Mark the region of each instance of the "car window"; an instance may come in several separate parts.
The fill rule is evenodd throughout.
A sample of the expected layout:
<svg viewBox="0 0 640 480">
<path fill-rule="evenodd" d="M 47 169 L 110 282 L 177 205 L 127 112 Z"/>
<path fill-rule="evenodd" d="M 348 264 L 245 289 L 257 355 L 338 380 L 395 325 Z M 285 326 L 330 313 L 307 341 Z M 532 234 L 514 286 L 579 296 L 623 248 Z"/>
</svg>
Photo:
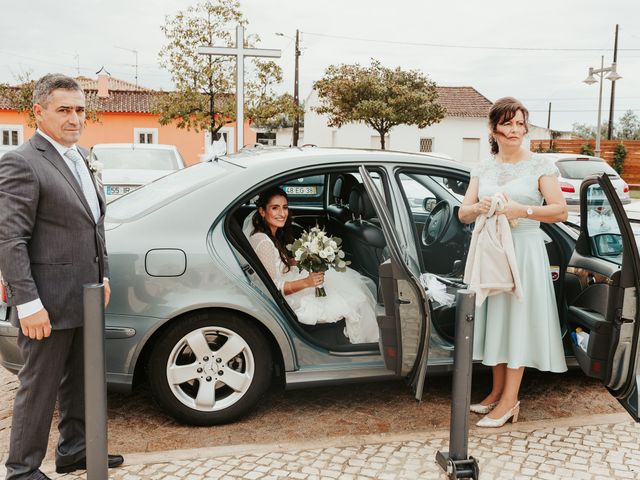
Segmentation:
<svg viewBox="0 0 640 480">
<path fill-rule="evenodd" d="M 412 213 L 425 213 L 425 209 L 423 205 L 425 198 L 436 198 L 434 194 L 424 185 L 414 178 L 405 174 L 401 174 L 400 179 L 403 191 L 404 191 Z"/>
<path fill-rule="evenodd" d="M 410 207 L 412 213 L 423 214 L 429 212 L 437 202 L 443 199 L 459 204 L 463 199 L 468 185 L 467 181 L 455 179 L 451 177 L 403 172 L 398 177 Z M 425 205 L 425 198 L 433 199 Z"/>
<path fill-rule="evenodd" d="M 597 184 L 593 184 L 588 187 L 586 195 L 587 211 L 587 230 L 591 247 L 592 255 L 607 261 L 622 265 L 623 239 L 616 219 L 610 204 L 601 187 Z"/>
<path fill-rule="evenodd" d="M 325 189 L 325 175 L 312 175 L 310 176 L 300 177 L 289 180 L 280 187 L 287 193 L 289 200 L 289 206 L 306 206 L 323 207 L 323 197 Z"/>
<path fill-rule="evenodd" d="M 564 160 L 556 162 L 556 165 L 559 170 L 562 177 L 568 179 L 583 179 L 588 176 L 595 175 L 600 175 L 604 173 L 613 178 L 618 178 L 618 175 L 615 170 L 604 161 L 592 160 Z"/>
<path fill-rule="evenodd" d="M 105 170 L 114 169 L 164 170 L 171 171 L 177 169 L 179 165 L 175 153 L 171 150 L 140 148 L 106 148 L 102 147 L 92 149 L 92 156 L 102 163 Z"/>
<path fill-rule="evenodd" d="M 196 190 L 214 181 L 218 181 L 232 171 L 241 168 L 231 164 L 220 162 L 208 162 L 195 165 L 189 168 L 179 170 L 141 187 L 119 198 L 108 205 L 105 222 L 121 223 L 133 220 L 154 210 L 172 201 Z"/>
</svg>

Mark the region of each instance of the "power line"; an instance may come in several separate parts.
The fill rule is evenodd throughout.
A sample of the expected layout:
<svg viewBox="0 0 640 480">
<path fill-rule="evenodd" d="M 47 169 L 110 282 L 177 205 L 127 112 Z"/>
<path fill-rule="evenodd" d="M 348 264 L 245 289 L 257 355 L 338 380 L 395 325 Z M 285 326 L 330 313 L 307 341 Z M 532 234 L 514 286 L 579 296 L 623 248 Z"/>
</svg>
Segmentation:
<svg viewBox="0 0 640 480">
<path fill-rule="evenodd" d="M 504 47 L 492 46 L 470 45 L 462 45 L 418 42 L 398 41 L 379 39 L 372 39 L 329 34 L 303 31 L 303 34 L 320 37 L 366 42 L 410 46 L 442 48 L 497 50 L 514 51 L 534 51 L 547 52 L 551 51 L 566 52 L 598 52 L 611 51 L 614 49 L 608 48 L 564 48 L 542 47 Z M 617 49 L 620 51 L 640 51 L 640 48 L 627 48 L 625 49 Z"/>
</svg>

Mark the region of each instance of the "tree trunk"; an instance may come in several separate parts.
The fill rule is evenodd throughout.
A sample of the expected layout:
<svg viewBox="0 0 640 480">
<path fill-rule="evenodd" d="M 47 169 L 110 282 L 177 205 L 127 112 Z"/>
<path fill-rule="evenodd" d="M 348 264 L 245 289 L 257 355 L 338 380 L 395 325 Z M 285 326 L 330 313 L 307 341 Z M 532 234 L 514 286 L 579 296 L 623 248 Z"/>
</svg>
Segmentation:
<svg viewBox="0 0 640 480">
<path fill-rule="evenodd" d="M 381 150 L 385 150 L 385 137 L 387 132 L 384 130 L 378 130 L 380 137 Z"/>
</svg>

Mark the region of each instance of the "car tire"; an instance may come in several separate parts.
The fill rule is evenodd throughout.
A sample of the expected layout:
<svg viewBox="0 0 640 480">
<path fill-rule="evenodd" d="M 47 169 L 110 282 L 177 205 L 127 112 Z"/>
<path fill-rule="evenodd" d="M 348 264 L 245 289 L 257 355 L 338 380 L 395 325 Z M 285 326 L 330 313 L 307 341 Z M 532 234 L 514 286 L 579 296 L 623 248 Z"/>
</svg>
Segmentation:
<svg viewBox="0 0 640 480">
<path fill-rule="evenodd" d="M 270 384 L 272 373 L 272 358 L 268 342 L 259 329 L 241 316 L 228 312 L 208 312 L 180 319 L 163 332 L 162 337 L 153 347 L 148 364 L 148 377 L 152 393 L 158 404 L 173 417 L 181 422 L 193 425 L 206 426 L 231 422 L 253 409 Z"/>
</svg>

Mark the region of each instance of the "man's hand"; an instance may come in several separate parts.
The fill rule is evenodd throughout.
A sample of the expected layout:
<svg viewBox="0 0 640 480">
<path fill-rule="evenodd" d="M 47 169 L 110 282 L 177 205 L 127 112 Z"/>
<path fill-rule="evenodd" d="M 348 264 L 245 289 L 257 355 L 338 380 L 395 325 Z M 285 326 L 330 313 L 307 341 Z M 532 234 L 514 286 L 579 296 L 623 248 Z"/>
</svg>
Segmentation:
<svg viewBox="0 0 640 480">
<path fill-rule="evenodd" d="M 105 279 L 104 284 L 104 304 L 105 308 L 107 307 L 110 299 L 110 292 L 111 294 L 109 281 Z"/>
<path fill-rule="evenodd" d="M 44 338 L 49 337 L 51 333 L 51 326 L 47 310 L 43 308 L 37 312 L 24 318 L 20 319 L 20 324 L 22 333 L 32 339 L 41 340 Z"/>
</svg>

